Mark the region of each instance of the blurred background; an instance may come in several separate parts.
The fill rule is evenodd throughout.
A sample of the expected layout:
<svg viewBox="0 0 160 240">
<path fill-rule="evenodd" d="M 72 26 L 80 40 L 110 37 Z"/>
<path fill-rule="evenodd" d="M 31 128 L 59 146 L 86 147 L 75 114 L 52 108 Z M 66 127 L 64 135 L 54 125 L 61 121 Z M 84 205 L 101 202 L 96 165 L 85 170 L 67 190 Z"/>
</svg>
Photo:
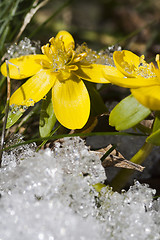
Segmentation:
<svg viewBox="0 0 160 240">
<path fill-rule="evenodd" d="M 77 44 L 86 41 L 89 46 L 97 50 L 113 45 L 119 45 L 136 53 L 140 54 L 144 54 L 149 58 L 153 58 L 160 50 L 160 34 L 159 30 L 160 22 L 160 0 L 80 0 L 71 0 L 67 1 L 63 0 L 34 1 L 28 0 L 7 0 L 9 1 L 0 0 L 0 17 L 1 29 L 0 33 L 1 43 L 1 57 L 4 50 L 2 52 L 2 39 L 4 44 L 13 42 L 15 39 L 23 22 L 23 20 L 29 10 L 37 4 L 45 2 L 44 6 L 39 9 L 34 15 L 21 36 L 21 40 L 24 36 L 36 40 L 40 40 L 42 44 L 46 43 L 50 37 L 54 36 L 59 30 L 64 29 L 69 31 L 75 37 Z M 2 30 L 2 28 L 5 22 L 5 26 Z"/>
<path fill-rule="evenodd" d="M 160 1 L 158 0 L 115 0 L 83 0 L 79 1 L 75 0 L 69 1 L 60 0 L 56 1 L 52 0 L 42 9 L 38 11 L 29 27 L 27 29 L 25 33 L 26 36 L 30 35 L 31 31 L 34 33 L 35 29 L 41 25 L 55 12 L 63 5 L 66 3 L 66 6 L 52 19 L 42 28 L 40 32 L 33 36 L 33 38 L 37 38 L 43 42 L 46 42 L 49 38 L 57 33 L 60 29 L 65 29 L 71 32 L 76 40 L 80 43 L 86 41 L 89 46 L 97 50 L 113 45 L 119 45 L 123 48 L 131 50 L 138 54 L 144 54 L 149 58 L 153 58 L 160 50 L 160 34 L 159 30 L 160 22 Z"/>
<path fill-rule="evenodd" d="M 42 9 L 35 15 L 31 29 L 28 28 L 28 31 L 33 31 L 52 15 L 61 6 L 66 3 L 66 7 L 52 20 L 50 20 L 41 33 L 38 38 L 42 41 L 46 42 L 46 40 L 60 30 L 65 29 L 71 32 L 77 40 L 77 42 L 81 42 L 86 41 L 90 47 L 97 50 L 108 47 L 108 46 L 117 44 L 125 48 L 140 54 L 144 54 L 148 57 L 154 57 L 154 55 L 160 51 L 160 34 L 159 30 L 160 22 L 160 0 L 120 0 L 83 0 L 79 1 L 75 0 L 67 2 L 63 0 L 54 1 L 52 0 Z"/>
</svg>

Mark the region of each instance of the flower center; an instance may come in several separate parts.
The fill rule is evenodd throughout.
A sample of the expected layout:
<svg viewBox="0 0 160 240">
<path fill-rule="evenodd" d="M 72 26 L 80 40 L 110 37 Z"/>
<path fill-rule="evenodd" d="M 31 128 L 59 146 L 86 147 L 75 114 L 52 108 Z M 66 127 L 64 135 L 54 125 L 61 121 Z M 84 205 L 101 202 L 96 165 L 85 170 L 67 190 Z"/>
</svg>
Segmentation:
<svg viewBox="0 0 160 240">
<path fill-rule="evenodd" d="M 87 55 L 87 54 L 88 53 L 82 52 L 79 53 L 73 50 L 73 46 L 72 44 L 68 51 L 66 49 L 62 38 L 58 39 L 52 38 L 49 40 L 50 44 L 47 44 L 42 47 L 42 52 L 47 56 L 48 60 L 49 61 L 43 61 L 42 64 L 43 68 L 47 68 L 52 69 L 53 72 L 59 72 L 59 79 L 63 81 L 69 78 L 71 71 L 76 71 L 78 68 L 77 63 L 84 59 Z"/>
<path fill-rule="evenodd" d="M 151 64 L 146 63 L 146 61 L 144 59 L 144 55 L 142 55 L 139 59 L 139 65 L 137 66 L 130 64 L 126 63 L 128 62 L 124 62 L 123 61 L 122 66 L 127 73 L 131 74 L 136 77 L 136 76 L 140 76 L 146 78 L 156 77 L 156 76 L 151 65 Z"/>
<path fill-rule="evenodd" d="M 64 44 L 64 42 L 60 39 L 59 38 L 56 42 L 55 38 L 52 38 L 49 40 L 50 44 L 47 44 L 42 47 L 42 52 L 47 56 L 48 60 L 49 61 L 43 61 L 42 65 L 43 65 L 44 68 L 49 68 L 53 70 L 53 72 L 57 72 L 61 70 L 64 70 L 66 66 L 70 61 L 72 57 L 72 48 L 70 51 L 66 51 Z"/>
</svg>

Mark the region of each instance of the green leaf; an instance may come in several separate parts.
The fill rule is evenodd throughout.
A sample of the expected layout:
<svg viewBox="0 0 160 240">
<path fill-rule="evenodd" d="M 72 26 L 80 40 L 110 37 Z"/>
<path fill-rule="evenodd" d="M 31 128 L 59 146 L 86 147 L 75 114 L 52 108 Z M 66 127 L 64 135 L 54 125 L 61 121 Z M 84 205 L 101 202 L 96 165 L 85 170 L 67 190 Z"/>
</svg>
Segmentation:
<svg viewBox="0 0 160 240">
<path fill-rule="evenodd" d="M 51 90 L 47 95 L 46 99 L 43 99 L 42 104 L 42 106 L 40 116 L 39 130 L 41 138 L 42 137 L 47 137 L 49 135 L 53 128 L 55 124 L 57 119 L 56 118 L 53 108 L 51 92 Z"/>
<path fill-rule="evenodd" d="M 106 187 L 106 185 L 101 183 L 97 183 L 93 185 L 92 185 L 98 193 L 100 193 L 102 189 L 102 188 Z"/>
<path fill-rule="evenodd" d="M 158 145 L 159 147 L 160 143 L 160 111 L 157 111 L 156 114 L 155 120 L 154 122 L 152 134 L 146 139 L 146 142 L 156 145 Z"/>
<path fill-rule="evenodd" d="M 91 104 L 91 116 L 97 116 L 102 114 L 108 112 L 108 110 L 103 101 L 101 96 L 97 90 L 96 89 L 94 84 L 90 82 L 85 81 L 85 84 L 89 93 Z"/>
<path fill-rule="evenodd" d="M 155 115 L 155 119 L 153 127 L 153 132 L 154 132 L 160 129 L 160 111 L 156 111 Z"/>
<path fill-rule="evenodd" d="M 154 145 L 158 145 L 159 147 L 160 143 L 160 129 L 150 135 L 146 140 L 146 142 L 150 143 Z"/>
<path fill-rule="evenodd" d="M 134 126 L 147 117 L 151 112 L 150 110 L 142 105 L 131 95 L 130 95 L 124 99 L 118 104 L 115 107 L 111 112 L 110 115 L 109 119 L 109 123 L 111 126 L 115 126 L 116 130 L 121 131 L 121 130 L 125 130 Z"/>
<path fill-rule="evenodd" d="M 9 111 L 7 120 L 6 129 L 7 129 L 14 125 L 24 113 L 27 108 L 25 109 L 19 108 L 14 110 L 14 107 L 13 109 Z"/>
</svg>

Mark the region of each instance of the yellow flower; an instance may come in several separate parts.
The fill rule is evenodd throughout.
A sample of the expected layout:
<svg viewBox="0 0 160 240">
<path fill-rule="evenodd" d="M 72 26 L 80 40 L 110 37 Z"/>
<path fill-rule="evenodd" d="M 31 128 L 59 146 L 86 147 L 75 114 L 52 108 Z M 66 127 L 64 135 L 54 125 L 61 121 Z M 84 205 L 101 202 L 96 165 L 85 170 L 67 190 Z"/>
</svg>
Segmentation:
<svg viewBox="0 0 160 240">
<path fill-rule="evenodd" d="M 90 100 L 88 92 L 82 79 L 92 82 L 99 83 L 108 83 L 108 80 L 105 79 L 101 70 L 106 66 L 99 64 L 90 64 L 87 60 L 87 52 L 83 51 L 83 47 L 75 50 L 75 43 L 71 34 L 65 31 L 60 31 L 55 38 L 51 38 L 48 43 L 42 47 L 42 54 L 22 56 L 21 57 L 9 60 L 9 70 L 10 78 L 17 79 L 21 79 L 30 77 L 26 82 L 13 93 L 10 100 L 10 105 L 17 105 L 32 106 L 46 95 L 52 87 L 52 101 L 55 114 L 59 122 L 64 126 L 70 129 L 80 129 L 85 125 L 89 117 L 90 111 Z M 1 71 L 4 76 L 7 76 L 6 62 L 1 67 Z"/>
<path fill-rule="evenodd" d="M 140 58 L 135 54 L 129 51 L 125 50 L 121 51 L 115 51 L 113 55 L 113 59 L 115 64 L 115 67 L 110 66 L 106 66 L 104 71 L 104 77 L 112 83 L 121 87 L 130 88 L 131 92 L 136 99 L 142 104 L 152 110 L 160 110 L 160 71 L 159 67 L 160 67 L 159 55 L 157 55 L 156 62 L 157 60 L 158 69 L 154 66 L 153 62 L 149 64 L 145 62 L 143 54 Z"/>
</svg>

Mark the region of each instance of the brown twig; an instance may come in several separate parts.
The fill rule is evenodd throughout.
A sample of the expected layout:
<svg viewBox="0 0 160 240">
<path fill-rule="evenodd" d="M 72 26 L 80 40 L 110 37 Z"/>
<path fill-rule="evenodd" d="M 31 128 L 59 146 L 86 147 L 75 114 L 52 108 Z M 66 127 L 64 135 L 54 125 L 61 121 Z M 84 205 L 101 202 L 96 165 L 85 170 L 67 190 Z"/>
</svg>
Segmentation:
<svg viewBox="0 0 160 240">
<path fill-rule="evenodd" d="M 48 3 L 49 0 L 45 0 L 38 4 L 39 0 L 35 0 L 33 4 L 33 7 L 31 9 L 26 15 L 24 19 L 23 25 L 22 26 L 18 34 L 15 39 L 15 41 L 16 43 L 19 39 L 21 35 L 25 29 L 27 25 L 28 25 L 32 18 L 39 9 Z"/>
<path fill-rule="evenodd" d="M 116 167 L 129 169 L 136 170 L 142 172 L 144 169 L 144 167 L 138 164 L 136 164 L 130 161 L 125 159 L 120 152 L 115 149 L 102 161 L 102 165 L 104 168 L 113 166 Z M 103 158 L 103 157 L 107 151 L 111 148 L 112 148 L 112 146 L 111 144 L 104 148 L 100 149 L 96 151 L 92 151 L 95 153 L 101 158 Z"/>
</svg>

